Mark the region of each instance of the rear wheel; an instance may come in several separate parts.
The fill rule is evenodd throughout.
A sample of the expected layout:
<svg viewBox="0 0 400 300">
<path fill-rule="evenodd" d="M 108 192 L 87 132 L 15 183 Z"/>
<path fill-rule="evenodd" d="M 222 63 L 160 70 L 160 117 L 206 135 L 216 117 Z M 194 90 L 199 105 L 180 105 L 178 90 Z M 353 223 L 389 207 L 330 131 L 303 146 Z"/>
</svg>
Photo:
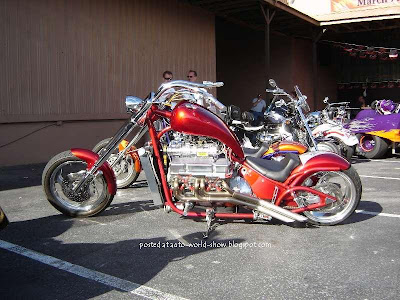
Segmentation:
<svg viewBox="0 0 400 300">
<path fill-rule="evenodd" d="M 352 166 L 348 169 L 343 171 L 325 171 L 316 173 L 310 176 L 304 181 L 303 185 L 307 186 L 324 193 L 331 195 L 338 200 L 321 208 L 310 211 L 305 211 L 303 214 L 308 218 L 310 223 L 321 225 L 334 225 L 343 221 L 349 217 L 354 212 L 360 201 L 362 189 L 360 177 Z M 317 203 L 321 200 L 318 196 L 305 192 L 301 192 L 296 194 L 301 207 Z"/>
<path fill-rule="evenodd" d="M 109 206 L 113 199 L 113 195 L 108 190 L 107 183 L 104 175 L 100 172 L 91 180 L 78 192 L 74 192 L 73 188 L 83 177 L 86 173 L 87 169 L 87 163 L 73 155 L 70 151 L 66 151 L 57 155 L 50 160 L 43 171 L 42 180 L 43 187 L 48 200 L 55 208 L 64 214 L 73 217 L 87 217 L 95 215 L 101 212 Z"/>
<path fill-rule="evenodd" d="M 125 188 L 129 186 L 136 181 L 140 173 L 136 171 L 135 166 L 135 161 L 130 154 L 126 154 L 118 163 L 113 166 L 113 170 L 116 177 L 117 188 Z M 112 138 L 108 138 L 103 140 L 96 144 L 92 151 L 98 153 L 105 148 L 108 143 Z M 117 147 L 112 153 L 107 161 L 111 166 L 117 158 L 119 152 Z"/>
<path fill-rule="evenodd" d="M 362 151 L 364 156 L 369 159 L 380 158 L 381 158 L 385 155 L 387 151 L 389 146 L 388 142 L 384 139 L 380 137 L 371 135 L 364 135 L 360 137 L 359 142 L 359 146 Z"/>
</svg>

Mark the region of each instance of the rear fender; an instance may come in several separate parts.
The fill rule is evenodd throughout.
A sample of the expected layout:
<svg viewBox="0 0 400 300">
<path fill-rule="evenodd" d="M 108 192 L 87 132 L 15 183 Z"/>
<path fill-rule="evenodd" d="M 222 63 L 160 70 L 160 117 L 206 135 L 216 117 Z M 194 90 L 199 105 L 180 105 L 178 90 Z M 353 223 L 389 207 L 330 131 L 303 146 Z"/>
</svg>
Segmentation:
<svg viewBox="0 0 400 300">
<path fill-rule="evenodd" d="M 301 184 L 307 177 L 314 173 L 322 171 L 339 171 L 346 170 L 350 167 L 350 163 L 342 157 L 336 154 L 329 152 L 316 151 L 312 151 L 299 155 L 301 161 L 301 165 L 297 167 L 293 170 L 292 175 L 284 182 L 287 184 L 292 186 Z"/>
<path fill-rule="evenodd" d="M 332 131 L 327 131 L 326 133 L 326 137 L 329 138 L 335 138 L 341 141 L 345 144 L 349 146 L 353 146 L 358 144 L 358 140 L 356 136 L 354 134 L 350 134 L 346 132 Z"/>
<path fill-rule="evenodd" d="M 88 149 L 74 148 L 75 149 L 71 149 L 71 153 L 78 158 L 85 161 L 87 163 L 88 169 L 90 169 L 98 159 L 99 155 Z M 107 183 L 107 186 L 110 194 L 115 195 L 117 190 L 115 174 L 110 166 L 106 161 L 105 163 L 98 169 L 102 171 Z"/>
</svg>

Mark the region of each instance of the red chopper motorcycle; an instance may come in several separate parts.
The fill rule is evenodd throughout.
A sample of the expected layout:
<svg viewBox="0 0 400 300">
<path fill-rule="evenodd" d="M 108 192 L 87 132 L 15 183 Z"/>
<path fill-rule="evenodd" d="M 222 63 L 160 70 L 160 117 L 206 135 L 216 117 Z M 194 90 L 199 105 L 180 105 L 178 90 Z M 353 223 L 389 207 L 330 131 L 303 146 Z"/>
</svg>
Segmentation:
<svg viewBox="0 0 400 300">
<path fill-rule="evenodd" d="M 151 93 L 145 100 L 135 97 L 127 97 L 126 106 L 132 117 L 117 133 L 99 155 L 89 150 L 76 148 L 61 153 L 52 158 L 45 167 L 42 178 L 42 182 L 48 201 L 57 209 L 66 215 L 74 217 L 86 217 L 95 215 L 103 211 L 112 201 L 117 189 L 114 173 L 107 161 L 111 153 L 134 128 L 140 129 L 126 148 L 130 149 L 148 130 L 151 140 L 145 146 L 137 150 L 155 205 L 163 205 L 166 211 L 173 211 L 185 217 L 207 218 L 207 235 L 214 219 L 238 219 L 269 220 L 274 217 L 285 223 L 304 223 L 308 222 L 321 225 L 333 225 L 343 221 L 351 215 L 358 205 L 361 197 L 361 181 L 355 169 L 344 159 L 336 154 L 317 151 L 300 154 L 288 153 L 282 161 L 272 161 L 245 155 L 238 140 L 225 123 L 218 116 L 202 106 L 185 100 L 179 102 L 171 111 L 160 98 L 168 90 L 174 89 L 177 94 L 185 95 L 189 93 L 222 110 L 224 106 L 205 89 L 223 86 L 224 83 L 173 81 L 161 85 L 156 94 Z M 162 118 L 168 119 L 169 126 L 157 132 L 153 123 Z M 290 96 L 276 85 L 275 81 L 269 80 L 273 90 L 267 90 L 275 95 Z M 295 85 L 299 110 L 305 99 L 296 85 Z M 175 136 L 167 145 L 161 141 L 166 134 Z M 233 212 L 221 212 L 221 208 L 229 207 Z M 124 155 L 123 150 L 119 155 Z"/>
</svg>

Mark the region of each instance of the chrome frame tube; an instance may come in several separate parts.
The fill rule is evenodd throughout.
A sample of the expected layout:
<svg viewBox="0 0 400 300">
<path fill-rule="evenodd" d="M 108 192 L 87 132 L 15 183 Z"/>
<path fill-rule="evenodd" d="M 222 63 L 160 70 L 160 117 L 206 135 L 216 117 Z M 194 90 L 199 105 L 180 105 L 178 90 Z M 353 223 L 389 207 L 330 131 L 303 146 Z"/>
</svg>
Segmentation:
<svg viewBox="0 0 400 300">
<path fill-rule="evenodd" d="M 306 130 L 313 145 L 313 147 L 317 152 L 318 148 L 317 143 L 316 143 L 311 131 L 311 130 L 308 125 L 308 123 L 305 117 L 301 107 L 298 105 L 296 105 L 296 108 L 304 124 Z"/>
</svg>

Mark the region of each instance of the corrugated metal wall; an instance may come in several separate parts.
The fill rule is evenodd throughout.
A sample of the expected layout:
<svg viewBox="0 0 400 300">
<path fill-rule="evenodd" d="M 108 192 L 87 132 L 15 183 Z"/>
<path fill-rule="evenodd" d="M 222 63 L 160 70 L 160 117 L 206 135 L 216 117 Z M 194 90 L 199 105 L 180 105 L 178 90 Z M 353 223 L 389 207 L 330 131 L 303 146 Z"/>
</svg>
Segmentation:
<svg viewBox="0 0 400 300">
<path fill-rule="evenodd" d="M 200 80 L 215 80 L 216 69 L 214 16 L 197 8 L 171 0 L 38 0 L 0 0 L 0 123 L 64 120 L 79 120 L 125 118 L 123 98 L 129 94 L 144 97 L 150 92 L 157 89 L 161 81 L 161 73 L 167 69 L 173 71 L 175 79 L 185 79 L 187 72 L 191 68 L 197 70 Z"/>
</svg>

